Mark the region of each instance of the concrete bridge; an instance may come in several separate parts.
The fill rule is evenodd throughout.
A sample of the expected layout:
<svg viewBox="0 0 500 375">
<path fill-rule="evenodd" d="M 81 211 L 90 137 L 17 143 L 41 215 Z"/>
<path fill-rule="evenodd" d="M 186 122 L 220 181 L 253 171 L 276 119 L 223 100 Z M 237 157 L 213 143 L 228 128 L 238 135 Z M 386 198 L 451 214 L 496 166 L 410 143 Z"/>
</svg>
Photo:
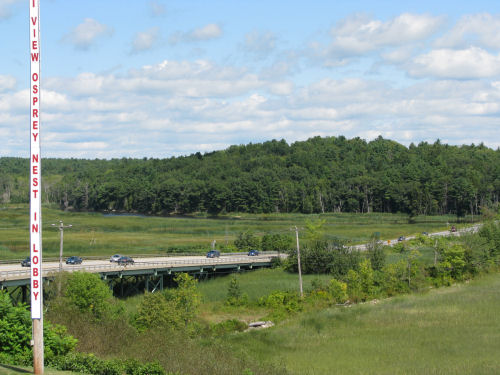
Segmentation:
<svg viewBox="0 0 500 375">
<path fill-rule="evenodd" d="M 249 256 L 245 253 L 240 254 L 222 255 L 217 258 L 207 258 L 203 256 L 187 256 L 134 258 L 135 264 L 121 265 L 107 260 L 83 260 L 82 265 L 69 265 L 63 264 L 62 268 L 64 272 L 82 271 L 99 274 L 101 278 L 107 282 L 117 296 L 125 296 L 146 290 L 152 292 L 163 289 L 164 285 L 170 285 L 176 273 L 186 272 L 200 279 L 205 279 L 220 274 L 250 270 L 265 267 L 270 267 L 279 254 L 272 252 L 267 252 L 257 256 Z M 29 294 L 31 268 L 23 267 L 18 263 L 0 264 L 0 289 L 8 289 L 10 293 L 17 301 L 21 300 L 26 302 Z M 59 271 L 59 262 L 43 262 L 42 274 L 45 282 L 52 280 Z"/>
</svg>

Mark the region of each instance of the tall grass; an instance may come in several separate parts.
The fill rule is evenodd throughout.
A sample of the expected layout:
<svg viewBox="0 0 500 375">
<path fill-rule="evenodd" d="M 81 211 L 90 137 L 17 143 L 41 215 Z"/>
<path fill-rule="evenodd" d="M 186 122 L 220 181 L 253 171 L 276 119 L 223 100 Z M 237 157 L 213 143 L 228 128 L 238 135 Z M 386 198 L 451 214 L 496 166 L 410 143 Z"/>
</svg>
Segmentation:
<svg viewBox="0 0 500 375">
<path fill-rule="evenodd" d="M 259 298 L 278 290 L 283 291 L 299 291 L 299 283 L 297 274 L 290 273 L 280 269 L 262 269 L 260 270 L 248 272 L 237 275 L 241 292 L 247 294 L 249 303 L 256 302 Z M 230 280 L 230 276 L 225 277 L 220 277 L 209 281 L 199 282 L 198 288 L 205 303 L 212 303 L 216 302 L 223 303 L 227 297 L 227 292 Z M 328 275 L 303 275 L 303 284 L 306 291 L 311 289 L 311 285 L 314 280 L 328 280 L 332 277 Z"/>
<path fill-rule="evenodd" d="M 424 295 L 408 295 L 382 301 L 376 304 L 368 303 L 347 308 L 341 307 L 305 313 L 298 318 L 272 329 L 233 336 L 229 339 L 235 350 L 249 351 L 252 357 L 260 361 L 272 363 L 284 363 L 292 374 L 487 374 L 500 374 L 500 313 L 500 274 L 483 277 L 470 283 L 436 290 Z"/>
<path fill-rule="evenodd" d="M 361 214 L 342 213 L 315 215 L 291 214 L 238 214 L 214 217 L 199 214 L 188 217 L 160 217 L 109 215 L 98 213 L 81 213 L 67 212 L 49 207 L 42 207 L 43 225 L 43 248 L 45 257 L 57 257 L 59 250 L 59 230 L 50 224 L 58 224 L 60 220 L 74 226 L 64 232 L 64 255 L 97 256 L 108 256 L 113 253 L 136 254 L 162 254 L 184 252 L 206 252 L 214 239 L 218 247 L 230 249 L 234 240 L 240 232 L 251 231 L 258 236 L 268 233 L 291 233 L 290 228 L 294 226 L 304 227 L 307 220 L 325 219 L 324 232 L 330 237 L 336 236 L 352 243 L 366 242 L 374 232 L 379 232 L 382 239 L 392 239 L 399 236 L 445 229 L 454 220 L 453 216 L 416 217 L 414 224 L 408 224 L 408 216 L 401 214 L 383 214 L 379 213 Z M 28 252 L 29 242 L 29 206 L 21 205 L 0 205 L 0 259 L 20 259 L 25 257 Z"/>
</svg>

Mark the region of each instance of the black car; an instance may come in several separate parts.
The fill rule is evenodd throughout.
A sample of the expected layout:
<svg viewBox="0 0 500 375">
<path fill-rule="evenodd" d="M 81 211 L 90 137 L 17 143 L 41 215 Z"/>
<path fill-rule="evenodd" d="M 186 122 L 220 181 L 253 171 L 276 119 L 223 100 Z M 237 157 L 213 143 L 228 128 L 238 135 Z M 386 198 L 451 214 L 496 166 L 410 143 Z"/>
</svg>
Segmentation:
<svg viewBox="0 0 500 375">
<path fill-rule="evenodd" d="M 259 255 L 259 251 L 254 249 L 253 249 L 248 252 L 248 256 L 257 256 Z"/>
<path fill-rule="evenodd" d="M 134 264 L 134 260 L 131 258 L 127 256 L 121 256 L 116 262 L 120 265 Z"/>
<path fill-rule="evenodd" d="M 403 236 L 400 236 L 398 239 L 399 242 L 404 241 L 407 239 Z"/>
<path fill-rule="evenodd" d="M 66 264 L 76 265 L 77 264 L 81 264 L 83 259 L 77 256 L 72 256 L 66 259 Z"/>
<path fill-rule="evenodd" d="M 207 251 L 206 257 L 209 258 L 213 258 L 220 257 L 220 252 L 216 250 L 212 250 L 208 252 Z"/>
<path fill-rule="evenodd" d="M 31 265 L 31 259 L 29 255 L 28 257 L 26 257 L 23 261 L 22 259 L 21 266 L 24 267 L 30 267 Z"/>
</svg>

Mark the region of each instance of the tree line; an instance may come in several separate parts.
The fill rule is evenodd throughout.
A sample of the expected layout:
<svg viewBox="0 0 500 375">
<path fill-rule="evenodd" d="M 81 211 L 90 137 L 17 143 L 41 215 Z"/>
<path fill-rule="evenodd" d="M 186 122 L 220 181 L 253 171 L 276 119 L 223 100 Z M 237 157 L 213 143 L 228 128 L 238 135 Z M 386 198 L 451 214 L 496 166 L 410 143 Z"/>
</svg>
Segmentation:
<svg viewBox="0 0 500 375">
<path fill-rule="evenodd" d="M 401 212 L 411 215 L 453 214 L 459 216 L 480 214 L 481 208 L 498 204 L 500 189 L 500 149 L 494 150 L 483 145 L 451 146 L 440 142 L 412 144 L 408 147 L 381 137 L 369 142 L 359 138 L 348 139 L 340 137 L 317 137 L 289 144 L 283 140 L 274 140 L 262 143 L 234 146 L 221 151 L 160 159 L 50 159 L 43 159 L 43 203 L 59 205 L 63 209 L 87 211 L 104 211 L 111 210 L 159 215 L 184 214 L 203 212 L 213 215 L 231 212 L 267 213 L 388 212 Z M 29 201 L 29 159 L 2 157 L 0 161 L 0 203 L 22 203 Z"/>
</svg>

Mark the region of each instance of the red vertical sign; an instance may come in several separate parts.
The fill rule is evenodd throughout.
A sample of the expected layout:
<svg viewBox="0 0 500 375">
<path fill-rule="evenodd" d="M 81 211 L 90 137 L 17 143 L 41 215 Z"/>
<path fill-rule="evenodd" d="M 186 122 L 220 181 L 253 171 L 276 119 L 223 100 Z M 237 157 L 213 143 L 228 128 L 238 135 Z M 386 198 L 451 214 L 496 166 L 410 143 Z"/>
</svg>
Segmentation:
<svg viewBox="0 0 500 375">
<path fill-rule="evenodd" d="M 31 315 L 32 319 L 41 319 L 42 313 L 42 258 L 41 235 L 42 226 L 41 223 L 41 170 L 40 137 L 40 25 L 40 21 L 39 0 L 30 0 L 30 79 L 31 83 L 30 88 L 30 226 L 31 278 Z"/>
</svg>

